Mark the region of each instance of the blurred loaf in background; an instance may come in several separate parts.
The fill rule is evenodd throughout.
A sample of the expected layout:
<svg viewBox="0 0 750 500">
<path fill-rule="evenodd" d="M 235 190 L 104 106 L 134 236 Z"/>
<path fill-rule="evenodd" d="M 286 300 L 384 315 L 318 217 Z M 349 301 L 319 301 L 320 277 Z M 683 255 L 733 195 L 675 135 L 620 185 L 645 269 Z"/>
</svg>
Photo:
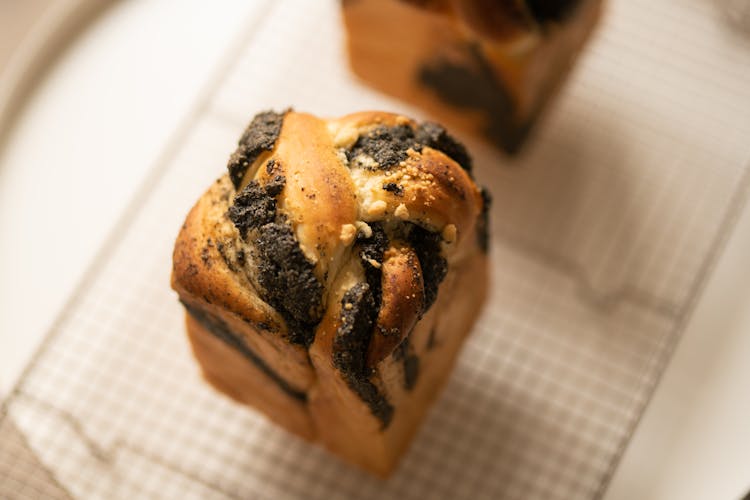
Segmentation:
<svg viewBox="0 0 750 500">
<path fill-rule="evenodd" d="M 351 69 L 365 82 L 380 90 L 423 108 L 440 120 L 480 135 L 510 154 L 518 152 L 546 105 L 562 84 L 597 23 L 603 2 L 599 0 L 342 0 Z"/>
</svg>

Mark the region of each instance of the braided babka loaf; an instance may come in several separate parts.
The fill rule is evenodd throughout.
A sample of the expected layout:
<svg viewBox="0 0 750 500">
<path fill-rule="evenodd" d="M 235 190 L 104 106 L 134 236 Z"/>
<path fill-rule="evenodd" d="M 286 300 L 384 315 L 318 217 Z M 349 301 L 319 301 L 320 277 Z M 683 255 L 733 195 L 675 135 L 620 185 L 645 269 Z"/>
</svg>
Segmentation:
<svg viewBox="0 0 750 500">
<path fill-rule="evenodd" d="M 471 160 L 464 147 L 433 122 L 419 124 L 400 115 L 367 111 L 332 120 L 290 111 L 261 113 L 252 120 L 229 161 L 228 173 L 216 181 L 190 211 L 174 247 L 172 283 L 187 311 L 187 332 L 205 377 L 222 392 L 263 412 L 274 421 L 308 440 L 318 441 L 343 458 L 384 477 L 391 471 L 450 373 L 462 341 L 471 328 L 484 301 L 487 285 L 487 223 L 488 197 L 471 179 Z"/>
<path fill-rule="evenodd" d="M 350 63 L 354 72 L 366 82 L 383 91 L 423 107 L 442 120 L 481 134 L 511 154 L 519 149 L 546 103 L 564 79 L 599 18 L 602 0 L 343 0 L 344 19 L 347 30 Z"/>
</svg>

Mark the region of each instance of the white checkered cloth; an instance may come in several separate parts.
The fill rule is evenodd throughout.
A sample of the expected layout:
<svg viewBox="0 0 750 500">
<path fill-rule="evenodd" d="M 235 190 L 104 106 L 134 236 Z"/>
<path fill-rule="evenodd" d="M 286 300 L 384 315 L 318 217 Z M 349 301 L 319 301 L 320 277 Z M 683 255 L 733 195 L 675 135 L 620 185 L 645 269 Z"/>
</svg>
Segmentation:
<svg viewBox="0 0 750 500">
<path fill-rule="evenodd" d="M 392 480 L 378 481 L 274 426 L 252 410 L 233 403 L 203 383 L 184 336 L 183 311 L 169 287 L 172 242 L 189 207 L 222 170 L 240 132 L 256 111 L 290 106 L 329 117 L 363 109 L 386 109 L 424 117 L 420 112 L 362 86 L 347 71 L 337 1 L 289 0 L 274 3 L 244 31 L 241 46 L 179 133 L 132 206 L 7 404 L 0 446 L 0 478 L 10 478 L 0 496 L 32 499 L 42 486 L 28 488 L 28 475 L 74 498 L 313 498 L 452 498 L 586 499 L 600 497 L 674 347 L 746 196 L 750 154 L 750 50 L 726 33 L 710 2 L 612 0 L 599 33 L 525 155 L 511 163 L 489 147 L 468 139 L 479 179 L 493 191 L 492 292 L 485 313 L 465 347 L 452 378 Z M 27 460 L 32 449 L 39 462 Z"/>
</svg>

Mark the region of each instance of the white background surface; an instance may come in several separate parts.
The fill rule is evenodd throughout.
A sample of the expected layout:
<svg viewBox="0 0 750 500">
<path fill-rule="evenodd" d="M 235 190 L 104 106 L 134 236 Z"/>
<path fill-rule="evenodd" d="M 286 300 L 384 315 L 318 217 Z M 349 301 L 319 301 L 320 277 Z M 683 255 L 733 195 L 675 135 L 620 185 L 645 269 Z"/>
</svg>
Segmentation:
<svg viewBox="0 0 750 500">
<path fill-rule="evenodd" d="M 0 302 L 2 309 L 0 316 L 0 381 L 5 392 L 25 362 L 36 341 L 48 328 L 116 220 L 195 99 L 249 10 L 247 1 L 222 1 L 223 9 L 199 0 L 175 2 L 165 1 L 134 1 L 117 3 L 85 33 L 59 61 L 28 104 L 0 158 Z"/>
<path fill-rule="evenodd" d="M 33 350 L 56 316 L 163 146 L 192 103 L 250 8 L 247 2 L 222 2 L 222 8 L 197 0 L 176 3 L 162 0 L 122 2 L 105 14 L 59 62 L 31 100 L 0 158 L 0 393 L 8 391 Z M 739 498 L 750 486 L 750 365 L 750 272 L 746 256 L 750 254 L 750 217 L 745 213 L 718 267 L 607 494 L 608 499 Z"/>
</svg>

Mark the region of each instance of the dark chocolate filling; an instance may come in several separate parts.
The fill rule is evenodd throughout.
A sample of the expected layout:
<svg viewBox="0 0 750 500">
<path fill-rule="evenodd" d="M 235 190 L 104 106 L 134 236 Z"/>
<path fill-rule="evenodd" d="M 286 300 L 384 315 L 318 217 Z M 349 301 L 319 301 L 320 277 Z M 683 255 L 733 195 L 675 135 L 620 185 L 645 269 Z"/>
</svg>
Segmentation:
<svg viewBox="0 0 750 500">
<path fill-rule="evenodd" d="M 390 243 L 381 223 L 370 223 L 372 234 L 369 238 L 358 237 L 357 243 L 365 275 L 366 284 L 359 284 L 349 290 L 342 301 L 342 325 L 338 330 L 334 348 L 334 363 L 343 374 L 348 384 L 368 405 L 385 428 L 389 424 L 393 411 L 392 407 L 369 379 L 370 370 L 366 366 L 366 354 L 370 343 L 372 332 L 382 304 L 382 268 L 374 266 L 372 262 L 382 263 L 385 251 Z M 345 304 L 352 304 L 348 311 Z"/>
<path fill-rule="evenodd" d="M 333 362 L 335 367 L 340 370 L 347 384 L 369 407 L 373 414 L 381 423 L 383 428 L 388 426 L 393 416 L 394 408 L 380 392 L 370 379 L 372 374 L 366 363 L 366 355 L 374 325 L 377 318 L 378 308 L 369 285 L 365 283 L 357 283 L 344 294 L 341 303 L 341 324 L 336 333 L 333 344 Z"/>
<path fill-rule="evenodd" d="M 322 306 L 323 286 L 314 274 L 314 264 L 307 259 L 302 251 L 290 225 L 285 221 L 268 223 L 260 227 L 257 238 L 254 242 L 257 251 L 258 281 L 264 291 L 264 300 L 278 310 L 287 323 L 290 341 L 294 343 L 309 346 L 314 338 L 314 330 L 322 315 Z"/>
<path fill-rule="evenodd" d="M 396 195 L 397 196 L 403 196 L 404 190 L 403 186 L 401 186 L 393 182 L 383 183 L 383 190 L 390 192 Z"/>
<path fill-rule="evenodd" d="M 409 242 L 417 255 L 420 263 L 424 285 L 424 313 L 434 304 L 437 297 L 439 286 L 447 274 L 447 260 L 442 256 L 441 245 L 441 236 L 435 233 L 416 225 L 412 225 L 409 235 Z"/>
<path fill-rule="evenodd" d="M 464 145 L 448 134 L 444 127 L 434 122 L 425 122 L 419 126 L 416 135 L 416 140 L 422 144 L 442 152 L 454 160 L 468 172 L 470 173 L 472 169 L 472 161 Z"/>
<path fill-rule="evenodd" d="M 373 265 L 372 261 L 382 264 L 384 253 L 389 244 L 389 240 L 385 232 L 381 223 L 371 223 L 372 236 L 366 239 L 359 237 L 357 241 L 360 249 L 360 257 L 361 257 L 366 279 L 375 300 L 377 310 L 379 311 L 382 300 L 382 269 Z"/>
<path fill-rule="evenodd" d="M 256 115 L 248 126 L 239 140 L 237 149 L 231 156 L 227 166 L 230 178 L 235 188 L 239 187 L 248 169 L 264 151 L 271 151 L 274 147 L 280 133 L 286 112 L 278 113 L 271 111 L 266 111 Z"/>
<path fill-rule="evenodd" d="M 419 373 L 420 359 L 414 352 L 413 346 L 407 337 L 394 351 L 394 359 L 402 362 L 404 373 L 403 371 L 404 377 L 403 381 L 405 389 L 411 391 L 416 384 Z"/>
<path fill-rule="evenodd" d="M 236 335 L 222 319 L 199 308 L 191 305 L 183 301 L 181 301 L 184 306 L 191 316 L 212 334 L 239 352 L 272 380 L 283 391 L 291 397 L 302 402 L 307 402 L 307 397 L 306 393 L 293 388 L 288 382 L 281 377 L 247 346 L 240 336 Z"/>
<path fill-rule="evenodd" d="M 228 250 L 228 245 L 223 242 L 217 242 L 217 249 L 223 260 L 227 266 L 231 271 L 236 273 L 240 271 L 235 264 L 234 260 L 231 257 Z"/>
<path fill-rule="evenodd" d="M 479 246 L 484 253 L 487 253 L 489 246 L 489 213 L 492 202 L 492 197 L 488 189 L 484 187 L 480 190 L 483 202 L 482 210 L 477 225 L 477 237 Z"/>
<path fill-rule="evenodd" d="M 351 162 L 361 155 L 369 156 L 377 163 L 377 169 L 387 169 L 407 159 L 407 151 L 410 147 L 418 151 L 422 149 L 415 140 L 414 130 L 408 125 L 399 125 L 391 127 L 380 126 L 360 136 L 347 152 L 347 159 Z"/>
<path fill-rule="evenodd" d="M 489 63 L 486 59 L 480 47 L 474 43 L 455 47 L 464 54 L 463 61 L 457 62 L 455 58 L 439 56 L 426 62 L 420 69 L 418 78 L 424 86 L 435 91 L 438 97 L 447 104 L 460 108 L 481 112 L 484 118 L 483 133 L 485 137 L 509 153 L 517 153 L 530 128 L 530 124 L 520 123 L 514 119 L 514 101 L 505 88 L 497 79 Z"/>
<path fill-rule="evenodd" d="M 530 11 L 536 20 L 542 24 L 548 22 L 559 22 L 564 20 L 571 15 L 581 2 L 580 0 L 527 0 L 526 3 Z"/>
<path fill-rule="evenodd" d="M 228 211 L 228 217 L 238 229 L 242 238 L 246 239 L 248 230 L 257 228 L 274 221 L 276 214 L 276 197 L 282 191 L 285 184 L 285 177 L 278 175 L 262 187 L 255 179 L 246 185 L 240 193 L 235 196 L 234 201 Z"/>
<path fill-rule="evenodd" d="M 430 330 L 426 345 L 426 348 L 428 351 L 434 349 L 437 345 L 437 341 L 436 336 L 437 334 L 436 327 L 432 326 L 434 327 Z"/>
<path fill-rule="evenodd" d="M 286 180 L 283 175 L 277 175 L 263 186 L 253 179 L 236 197 L 227 215 L 237 228 L 242 238 L 246 239 L 250 229 L 259 230 L 253 242 L 257 252 L 258 281 L 263 299 L 279 311 L 287 325 L 289 339 L 292 343 L 310 346 L 314 337 L 314 330 L 322 314 L 322 304 L 323 286 L 314 274 L 314 265 L 304 255 L 290 225 L 284 219 L 277 216 L 276 198 L 284 188 Z M 272 159 L 266 166 L 271 173 L 278 163 Z M 245 256 L 243 251 L 241 256 L 244 263 Z"/>
<path fill-rule="evenodd" d="M 350 163 L 355 162 L 360 155 L 370 158 L 377 163 L 377 167 L 367 166 L 364 168 L 385 170 L 407 159 L 409 148 L 419 153 L 425 145 L 444 153 L 455 161 L 469 173 L 471 169 L 471 160 L 464 146 L 449 135 L 443 127 L 430 121 L 418 126 L 416 131 L 409 125 L 399 125 L 391 127 L 380 126 L 358 137 L 357 141 L 346 151 L 347 159 Z"/>
</svg>

